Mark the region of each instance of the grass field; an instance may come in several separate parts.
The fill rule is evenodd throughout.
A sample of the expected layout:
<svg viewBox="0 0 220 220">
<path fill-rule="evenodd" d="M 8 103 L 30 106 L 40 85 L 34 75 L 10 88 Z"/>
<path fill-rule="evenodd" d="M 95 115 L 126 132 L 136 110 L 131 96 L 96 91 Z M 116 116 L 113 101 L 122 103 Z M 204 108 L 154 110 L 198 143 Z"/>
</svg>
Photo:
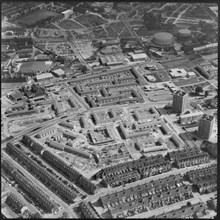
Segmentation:
<svg viewBox="0 0 220 220">
<path fill-rule="evenodd" d="M 68 19 L 65 20 L 62 20 L 58 25 L 63 28 L 66 29 L 80 29 L 85 28 L 72 20 Z"/>
<path fill-rule="evenodd" d="M 56 15 L 57 13 L 55 12 L 43 10 L 37 10 L 35 11 L 34 11 L 29 14 L 23 15 L 17 18 L 16 19 L 17 24 L 19 22 L 20 22 L 24 24 L 30 25 L 36 23 L 36 22 L 49 17 L 52 16 Z"/>
<path fill-rule="evenodd" d="M 177 86 L 184 86 L 196 83 L 199 83 L 200 82 L 197 77 L 193 77 L 193 78 L 186 79 L 182 79 L 182 78 L 177 81 L 172 82 Z"/>
<path fill-rule="evenodd" d="M 129 37 L 131 36 L 130 31 L 126 28 L 122 22 L 115 22 L 117 23 L 112 23 L 107 26 L 106 29 L 108 33 L 109 37 L 115 38 L 119 36 L 120 37 Z"/>
<path fill-rule="evenodd" d="M 85 14 L 87 15 L 82 15 L 75 19 L 76 21 L 85 26 L 88 27 L 101 25 L 107 23 L 107 21 L 103 19 L 98 16 L 91 14 Z"/>
</svg>

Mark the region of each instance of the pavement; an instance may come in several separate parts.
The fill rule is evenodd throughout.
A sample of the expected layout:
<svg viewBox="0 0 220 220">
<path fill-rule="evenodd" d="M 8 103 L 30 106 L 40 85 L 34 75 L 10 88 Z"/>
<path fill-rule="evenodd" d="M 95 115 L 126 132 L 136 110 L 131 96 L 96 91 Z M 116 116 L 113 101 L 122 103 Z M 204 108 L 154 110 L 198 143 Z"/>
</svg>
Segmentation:
<svg viewBox="0 0 220 220">
<path fill-rule="evenodd" d="M 140 180 L 139 181 L 127 184 L 126 185 L 125 187 L 121 186 L 114 188 L 105 188 L 107 189 L 103 192 L 97 193 L 96 195 L 90 196 L 90 195 L 84 200 L 89 201 L 93 201 L 91 202 L 98 200 L 98 198 L 115 192 L 130 188 L 130 187 L 134 187 L 138 185 L 145 184 L 146 182 L 150 182 L 151 180 L 155 180 L 164 178 L 168 176 L 173 175 L 182 174 L 182 175 L 191 170 L 194 170 L 200 168 L 207 167 L 213 164 L 214 164 L 218 163 L 216 161 L 212 161 L 209 163 L 204 164 L 188 167 L 187 167 L 180 169 L 174 168 L 170 171 L 159 175 L 151 176 L 147 178 Z"/>
<path fill-rule="evenodd" d="M 47 194 L 55 201 L 67 210 L 68 212 L 73 218 L 76 217 L 75 213 L 73 211 L 68 204 L 67 204 L 56 195 L 48 188 L 45 186 L 37 179 L 33 176 L 25 169 L 18 163 L 14 160 L 11 159 L 11 158 L 6 152 L 2 151 L 3 156 L 11 162 L 18 170 L 22 172 L 23 176 L 24 175 L 34 183 L 43 191 Z M 55 218 L 55 215 L 54 216 Z"/>
</svg>

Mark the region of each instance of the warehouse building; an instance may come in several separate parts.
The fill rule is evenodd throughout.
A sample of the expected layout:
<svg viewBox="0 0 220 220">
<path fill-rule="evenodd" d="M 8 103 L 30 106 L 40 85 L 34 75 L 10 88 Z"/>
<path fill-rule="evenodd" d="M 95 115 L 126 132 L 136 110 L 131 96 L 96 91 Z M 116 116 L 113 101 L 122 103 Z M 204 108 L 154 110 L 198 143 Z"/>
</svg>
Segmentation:
<svg viewBox="0 0 220 220">
<path fill-rule="evenodd" d="M 53 79 L 55 77 L 50 73 L 46 73 L 38 75 L 36 77 L 37 82 L 40 82 Z"/>
<path fill-rule="evenodd" d="M 141 61 L 146 61 L 147 59 L 147 55 L 144 53 L 139 53 L 137 54 L 131 54 L 131 57 L 134 62 Z"/>
<path fill-rule="evenodd" d="M 122 65 L 124 62 L 124 58 L 121 57 L 116 55 L 110 55 L 106 56 L 103 56 L 99 58 L 101 64 L 104 65 Z"/>
<path fill-rule="evenodd" d="M 56 69 L 51 72 L 57 77 L 61 77 L 65 76 L 65 73 L 63 69 L 59 68 L 60 69 Z"/>
</svg>

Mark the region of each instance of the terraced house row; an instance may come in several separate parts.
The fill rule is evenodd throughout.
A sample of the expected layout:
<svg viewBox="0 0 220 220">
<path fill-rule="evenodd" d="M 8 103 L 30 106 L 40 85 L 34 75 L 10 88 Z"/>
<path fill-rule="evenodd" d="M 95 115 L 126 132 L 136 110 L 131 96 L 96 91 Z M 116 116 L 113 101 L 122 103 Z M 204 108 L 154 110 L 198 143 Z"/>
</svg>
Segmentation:
<svg viewBox="0 0 220 220">
<path fill-rule="evenodd" d="M 97 189 L 95 185 L 88 179 L 81 174 L 76 170 L 67 165 L 66 163 L 49 151 L 45 149 L 45 148 L 30 137 L 28 136 L 23 136 L 23 142 L 27 143 L 26 145 L 30 147 L 30 148 L 34 150 L 37 145 L 37 152 L 45 161 L 51 165 L 59 172 L 63 175 L 65 176 L 72 181 L 77 185 L 87 192 L 92 194 L 96 192 Z"/>
<path fill-rule="evenodd" d="M 193 170 L 186 173 L 186 176 L 189 180 L 198 190 L 201 194 L 208 193 L 212 192 L 217 190 L 217 166 L 215 163 L 214 165 L 200 169 Z"/>
<path fill-rule="evenodd" d="M 10 174 L 14 179 L 16 183 L 18 183 L 22 190 L 31 197 L 34 202 L 46 212 L 50 213 L 55 211 L 56 209 L 57 211 L 57 204 L 56 206 L 55 202 L 51 201 L 49 196 L 44 193 L 40 188 L 36 186 L 36 184 L 31 181 L 19 171 L 8 161 L 4 160 L 2 163 L 2 168 L 7 170 L 11 173 Z M 14 207 L 17 203 L 17 205 L 16 208 L 18 212 L 22 207 L 20 207 L 24 205 L 16 199 L 12 196 L 13 197 L 9 197 L 9 201 L 7 202 L 11 203 L 11 199 Z"/>
<path fill-rule="evenodd" d="M 117 218 L 130 216 L 160 207 L 165 205 L 169 205 L 179 201 L 185 200 L 193 197 L 192 193 L 192 189 L 191 185 L 184 185 L 182 181 L 182 177 L 179 173 L 179 175 L 172 175 L 165 178 L 154 181 L 149 182 L 142 185 L 140 185 L 108 195 L 98 198 L 103 208 L 108 208 L 112 217 Z"/>
<path fill-rule="evenodd" d="M 65 185 L 53 175 L 41 166 L 34 161 L 21 149 L 9 142 L 7 144 L 6 151 L 9 155 L 13 157 L 18 159 L 18 162 L 24 166 L 30 172 L 37 178 L 45 185 L 49 185 L 51 188 L 51 190 L 55 192 L 60 198 L 69 203 L 73 203 L 78 194 L 79 193 L 75 190 L 69 188 Z"/>
<path fill-rule="evenodd" d="M 171 169 L 171 166 L 170 161 L 166 160 L 162 155 L 155 155 L 157 156 L 147 157 L 144 156 L 140 158 L 140 159 L 128 162 L 121 163 L 114 166 L 104 168 L 94 175 L 93 178 L 97 179 L 101 178 L 103 181 L 104 185 L 118 186 L 126 183 L 129 182 L 137 181 L 139 179 L 146 178 L 146 177 L 162 173 L 167 172 Z"/>
<path fill-rule="evenodd" d="M 204 215 L 207 208 L 205 204 L 203 203 L 199 203 L 189 206 L 184 206 L 179 209 L 175 210 L 172 211 L 167 213 L 156 216 L 152 217 L 154 218 L 163 219 L 165 218 L 170 219 L 190 218 L 198 218 Z"/>
</svg>

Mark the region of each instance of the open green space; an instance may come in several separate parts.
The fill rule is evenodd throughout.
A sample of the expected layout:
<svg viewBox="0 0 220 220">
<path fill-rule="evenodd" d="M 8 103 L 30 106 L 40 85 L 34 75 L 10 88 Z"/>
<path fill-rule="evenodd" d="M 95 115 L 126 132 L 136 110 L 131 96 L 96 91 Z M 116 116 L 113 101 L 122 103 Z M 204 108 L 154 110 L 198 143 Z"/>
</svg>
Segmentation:
<svg viewBox="0 0 220 220">
<path fill-rule="evenodd" d="M 43 19 L 45 19 L 51 16 L 54 16 L 58 13 L 54 12 L 45 10 L 38 10 L 34 11 L 29 14 L 23 15 L 15 19 L 16 24 L 17 23 L 20 23 L 28 25 L 34 24 L 39 21 Z"/>
<path fill-rule="evenodd" d="M 85 14 L 87 15 L 82 15 L 75 19 L 76 21 L 85 26 L 88 27 L 101 25 L 107 23 L 107 21 L 96 15 L 90 14 Z"/>
<path fill-rule="evenodd" d="M 72 20 L 68 19 L 65 20 L 62 20 L 61 23 L 60 21 L 58 25 L 61 27 L 65 29 L 80 29 L 85 28 Z"/>
</svg>

